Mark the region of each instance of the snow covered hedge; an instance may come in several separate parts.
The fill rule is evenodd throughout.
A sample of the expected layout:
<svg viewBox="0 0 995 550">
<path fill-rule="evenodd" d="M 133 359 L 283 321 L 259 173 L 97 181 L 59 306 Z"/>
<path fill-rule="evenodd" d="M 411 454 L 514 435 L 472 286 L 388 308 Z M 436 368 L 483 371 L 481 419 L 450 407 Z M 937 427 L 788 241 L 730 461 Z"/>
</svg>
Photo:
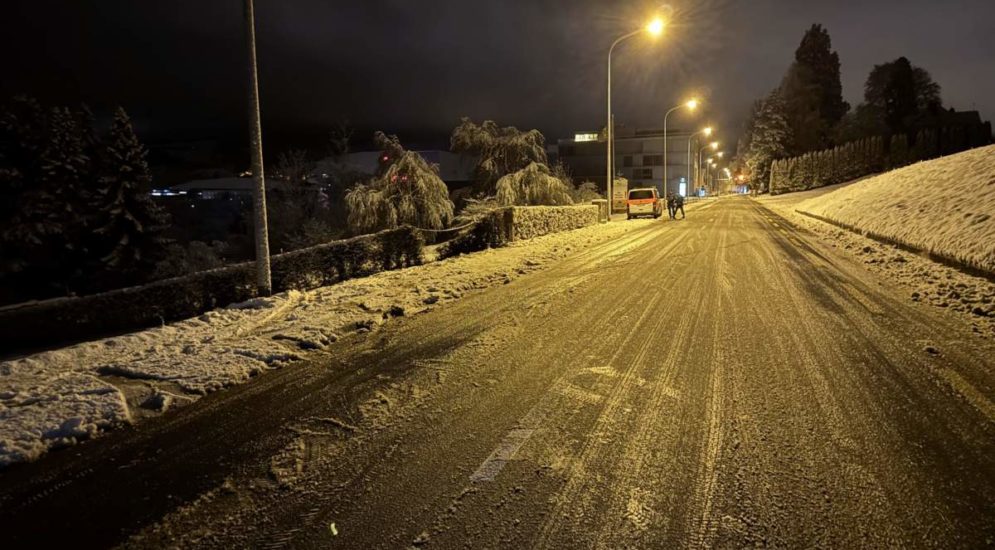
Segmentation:
<svg viewBox="0 0 995 550">
<path fill-rule="evenodd" d="M 582 206 L 543 206 L 509 207 L 498 208 L 490 212 L 474 225 L 468 232 L 446 244 L 441 251 L 441 257 L 448 257 L 502 246 L 514 240 L 529 239 L 553 233 L 575 229 L 599 223 L 599 210 L 597 205 L 584 205 Z"/>
<path fill-rule="evenodd" d="M 593 205 L 584 205 L 582 206 L 550 206 L 516 207 L 512 209 L 512 221 L 513 233 L 512 240 L 529 239 L 552 233 L 576 229 L 598 223 L 598 207 Z"/>
<path fill-rule="evenodd" d="M 255 297 L 257 292 L 254 282 L 254 263 L 249 262 L 90 296 L 64 298 L 0 308 L 0 349 L 7 351 L 76 341 L 119 332 L 128 331 L 195 316 L 206 311 Z M 277 292 L 293 289 L 305 290 L 382 271 L 421 264 L 423 240 L 417 231 L 408 227 L 328 243 L 274 256 L 271 261 L 273 290 Z"/>
</svg>

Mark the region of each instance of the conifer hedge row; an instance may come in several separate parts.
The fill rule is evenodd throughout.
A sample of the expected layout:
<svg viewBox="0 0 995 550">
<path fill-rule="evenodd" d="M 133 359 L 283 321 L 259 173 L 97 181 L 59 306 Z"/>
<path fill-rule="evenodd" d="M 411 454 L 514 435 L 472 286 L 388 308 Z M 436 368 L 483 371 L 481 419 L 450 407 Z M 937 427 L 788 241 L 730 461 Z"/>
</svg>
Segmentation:
<svg viewBox="0 0 995 550">
<path fill-rule="evenodd" d="M 799 156 L 773 161 L 770 172 L 769 191 L 774 194 L 805 190 L 845 182 L 871 174 L 904 166 L 913 163 L 959 152 L 991 143 L 991 123 L 980 125 L 947 127 L 921 130 L 914 135 L 904 134 L 893 135 L 888 138 L 879 136 L 851 142 L 829 149 L 807 153 Z"/>
</svg>

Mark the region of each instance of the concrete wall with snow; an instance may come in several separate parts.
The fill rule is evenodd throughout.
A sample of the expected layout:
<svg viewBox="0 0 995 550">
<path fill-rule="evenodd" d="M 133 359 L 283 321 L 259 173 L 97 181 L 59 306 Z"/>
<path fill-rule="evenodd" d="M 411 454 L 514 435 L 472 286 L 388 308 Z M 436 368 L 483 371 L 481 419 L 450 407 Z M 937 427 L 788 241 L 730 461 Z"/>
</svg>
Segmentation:
<svg viewBox="0 0 995 550">
<path fill-rule="evenodd" d="M 582 205 L 580 206 L 544 206 L 514 207 L 512 213 L 512 240 L 529 239 L 553 233 L 581 228 L 598 223 L 598 207 L 594 205 Z"/>
<path fill-rule="evenodd" d="M 939 258 L 995 275 L 995 146 L 988 146 L 894 170 L 800 203 L 795 210 L 850 228 L 874 238 L 885 240 L 933 255 Z"/>
</svg>

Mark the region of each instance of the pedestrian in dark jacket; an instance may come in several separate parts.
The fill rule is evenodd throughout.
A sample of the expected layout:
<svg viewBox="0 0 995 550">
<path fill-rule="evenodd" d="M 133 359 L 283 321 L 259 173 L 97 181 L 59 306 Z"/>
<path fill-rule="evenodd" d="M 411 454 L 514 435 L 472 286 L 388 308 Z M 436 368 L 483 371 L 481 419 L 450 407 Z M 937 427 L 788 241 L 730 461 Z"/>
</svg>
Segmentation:
<svg viewBox="0 0 995 550">
<path fill-rule="evenodd" d="M 672 193 L 668 193 L 666 199 L 668 211 L 669 219 L 675 219 L 675 212 L 676 204 L 674 196 Z"/>
<path fill-rule="evenodd" d="M 674 207 L 672 215 L 672 219 L 676 219 L 676 214 L 679 209 L 682 216 L 681 220 L 682 219 L 686 219 L 686 215 L 684 209 L 684 197 L 678 193 L 674 199 Z"/>
</svg>

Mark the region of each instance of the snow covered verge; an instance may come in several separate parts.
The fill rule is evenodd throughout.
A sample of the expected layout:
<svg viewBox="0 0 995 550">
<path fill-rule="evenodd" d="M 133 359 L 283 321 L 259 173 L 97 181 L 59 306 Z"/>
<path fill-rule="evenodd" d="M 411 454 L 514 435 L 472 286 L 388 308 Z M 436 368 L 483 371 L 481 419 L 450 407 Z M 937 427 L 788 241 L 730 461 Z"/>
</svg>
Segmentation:
<svg viewBox="0 0 995 550">
<path fill-rule="evenodd" d="M 596 243 L 613 239 L 652 223 L 647 220 L 594 225 L 573 231 L 513 242 L 508 246 L 375 275 L 305 292 L 292 291 L 267 298 L 256 298 L 170 325 L 86 343 L 0 363 L 0 467 L 37 458 L 50 449 L 70 445 L 116 427 L 166 412 L 172 406 L 186 404 L 208 393 L 246 381 L 265 370 L 285 366 L 327 346 L 348 333 L 370 331 L 394 317 L 415 314 L 463 297 L 467 292 L 502 284 Z"/>
<path fill-rule="evenodd" d="M 796 225 L 810 231 L 827 246 L 838 249 L 870 270 L 905 288 L 911 301 L 944 310 L 969 324 L 975 333 L 984 338 L 995 338 L 995 282 L 934 261 L 904 248 L 872 239 L 858 233 L 799 213 L 797 209 L 803 204 L 814 202 L 861 183 L 852 183 L 771 197 L 767 196 L 757 199 L 759 203 Z"/>
<path fill-rule="evenodd" d="M 258 295 L 255 283 L 255 263 L 245 262 L 220 268 L 91 295 L 59 298 L 0 307 L 0 349 L 7 353 L 32 347 L 51 347 L 60 343 L 77 342 L 112 334 L 136 330 L 194 316 L 217 307 L 247 300 Z M 335 241 L 271 256 L 272 288 L 277 292 L 293 289 L 311 289 L 382 271 L 415 265 L 422 262 L 423 241 L 416 229 L 406 227 Z"/>
<path fill-rule="evenodd" d="M 931 254 L 942 259 L 995 275 L 995 146 L 988 146 L 894 170 L 798 203 L 795 207 L 800 212 L 821 218 L 880 240 L 885 240 Z"/>
</svg>

